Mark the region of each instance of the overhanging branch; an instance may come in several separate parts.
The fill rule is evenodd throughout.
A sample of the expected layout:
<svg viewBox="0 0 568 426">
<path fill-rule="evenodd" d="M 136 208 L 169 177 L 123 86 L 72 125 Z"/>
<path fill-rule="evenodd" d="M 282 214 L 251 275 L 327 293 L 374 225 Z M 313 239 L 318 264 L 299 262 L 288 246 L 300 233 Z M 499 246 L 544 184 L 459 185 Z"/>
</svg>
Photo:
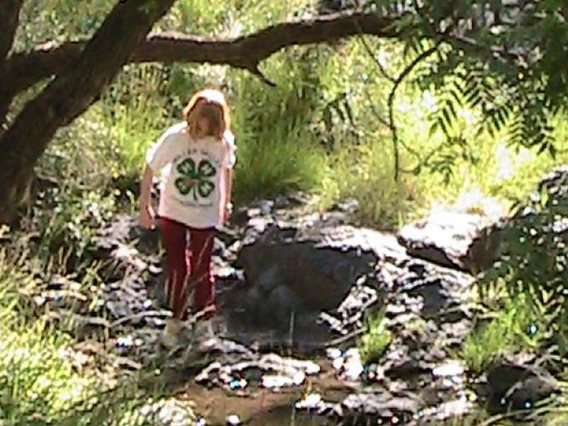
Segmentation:
<svg viewBox="0 0 568 426">
<path fill-rule="evenodd" d="M 34 166 L 58 128 L 67 124 L 88 108 L 101 92 L 112 80 L 128 60 L 133 50 L 143 41 L 155 22 L 167 12 L 175 0 L 139 0 L 126 2 L 118 1 L 95 34 L 78 55 L 73 57 L 73 64 L 64 68 L 42 92 L 26 104 L 7 130 L 0 135 L 0 150 L 3 154 L 0 158 L 0 219 L 8 215 L 28 197 Z M 119 43 L 115 36 L 120 33 Z"/>
<path fill-rule="evenodd" d="M 362 34 L 372 35 L 385 38 L 401 37 L 400 33 L 395 27 L 396 17 L 382 17 L 374 13 L 342 13 L 309 20 L 281 23 L 266 28 L 253 34 L 229 40 L 219 40 L 176 34 L 163 34 L 150 36 L 138 47 L 130 58 L 130 62 L 153 62 L 172 63 L 177 62 L 222 64 L 253 71 L 258 76 L 258 67 L 261 61 L 281 50 L 294 45 L 306 45 L 332 41 Z M 80 54 L 84 46 L 83 42 L 67 42 L 62 44 L 48 44 L 40 46 L 29 52 L 21 52 L 14 55 L 8 62 L 8 73 L 4 83 L 17 92 L 24 90 L 41 80 L 59 72 L 74 61 Z"/>
</svg>

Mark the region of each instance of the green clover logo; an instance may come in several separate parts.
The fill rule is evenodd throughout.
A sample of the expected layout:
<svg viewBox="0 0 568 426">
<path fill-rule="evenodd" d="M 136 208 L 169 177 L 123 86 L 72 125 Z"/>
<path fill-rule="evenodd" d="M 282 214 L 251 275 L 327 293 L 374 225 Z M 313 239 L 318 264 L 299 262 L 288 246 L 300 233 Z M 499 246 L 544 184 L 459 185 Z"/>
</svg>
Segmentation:
<svg viewBox="0 0 568 426">
<path fill-rule="evenodd" d="M 185 195 L 191 194 L 194 200 L 197 201 L 198 197 L 205 198 L 209 197 L 215 188 L 215 185 L 211 178 L 215 177 L 216 170 L 209 160 L 205 159 L 201 160 L 197 166 L 192 158 L 187 158 L 177 165 L 176 169 L 181 176 L 176 179 L 175 185 L 180 194 Z"/>
</svg>

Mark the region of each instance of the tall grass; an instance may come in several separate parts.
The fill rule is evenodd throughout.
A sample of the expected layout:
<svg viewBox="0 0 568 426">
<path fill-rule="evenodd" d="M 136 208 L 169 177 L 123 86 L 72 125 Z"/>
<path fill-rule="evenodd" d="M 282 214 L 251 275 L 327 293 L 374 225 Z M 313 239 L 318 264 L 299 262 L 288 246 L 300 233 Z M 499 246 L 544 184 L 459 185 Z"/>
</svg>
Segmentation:
<svg viewBox="0 0 568 426">
<path fill-rule="evenodd" d="M 499 307 L 493 306 L 493 315 L 491 319 L 479 322 L 477 329 L 466 337 L 459 355 L 465 362 L 472 374 L 482 374 L 498 357 L 516 352 L 537 352 L 542 344 L 548 338 L 543 319 L 536 315 L 527 302 L 522 296 L 515 300 L 507 299 L 501 299 Z"/>
<path fill-rule="evenodd" d="M 269 133 L 256 135 L 238 148 L 239 162 L 236 172 L 235 199 L 240 202 L 246 202 L 258 198 L 269 198 L 297 191 L 309 191 L 321 183 L 327 171 L 327 159 L 324 150 L 304 136 L 301 128 L 288 130 L 277 128 Z M 266 144 L 270 144 L 270 149 L 266 148 Z"/>
<path fill-rule="evenodd" d="M 41 309 L 31 303 L 32 296 L 37 293 L 41 284 L 36 277 L 54 272 L 41 268 L 36 270 L 31 262 L 22 262 L 28 254 L 13 247 L 9 251 L 3 248 L 0 253 L 0 416 L 3 425 L 19 425 L 42 426 L 46 425 L 69 426 L 122 425 L 126 426 L 159 425 L 153 413 L 140 412 L 138 408 L 163 399 L 164 392 L 157 386 L 149 392 L 141 393 L 139 385 L 142 376 L 121 377 L 120 371 L 100 370 L 96 367 L 102 361 L 75 348 L 76 341 L 73 336 L 53 324 Z M 24 272 L 23 267 L 32 268 L 34 273 Z"/>
</svg>

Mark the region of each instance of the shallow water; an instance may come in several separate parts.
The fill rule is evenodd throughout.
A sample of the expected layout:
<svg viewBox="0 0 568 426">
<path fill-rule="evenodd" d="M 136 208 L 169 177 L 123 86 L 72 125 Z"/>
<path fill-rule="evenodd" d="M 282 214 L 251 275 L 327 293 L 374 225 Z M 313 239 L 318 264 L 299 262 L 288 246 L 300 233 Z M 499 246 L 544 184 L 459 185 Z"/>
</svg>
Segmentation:
<svg viewBox="0 0 568 426">
<path fill-rule="evenodd" d="M 342 401 L 353 389 L 337 379 L 329 361 L 324 359 L 317 359 L 318 364 L 322 367 L 322 373 L 317 376 L 307 377 L 305 382 L 300 386 L 286 387 L 277 391 L 260 388 L 245 388 L 246 395 L 239 395 L 235 393 L 230 393 L 215 387 L 209 388 L 198 385 L 192 381 L 186 383 L 183 387 L 183 392 L 188 400 L 193 401 L 194 411 L 206 420 L 206 425 L 223 426 L 227 425 L 227 417 L 232 416 L 238 418 L 243 425 L 264 426 L 335 426 L 336 422 L 331 422 L 322 417 L 313 416 L 305 412 L 296 409 L 295 405 L 305 393 L 322 395 L 326 402 L 334 403 Z"/>
<path fill-rule="evenodd" d="M 300 412 L 289 406 L 283 406 L 281 407 L 277 407 L 248 421 L 246 424 L 249 426 L 325 426 L 330 426 L 333 424 L 323 418 L 312 416 L 306 413 Z"/>
</svg>

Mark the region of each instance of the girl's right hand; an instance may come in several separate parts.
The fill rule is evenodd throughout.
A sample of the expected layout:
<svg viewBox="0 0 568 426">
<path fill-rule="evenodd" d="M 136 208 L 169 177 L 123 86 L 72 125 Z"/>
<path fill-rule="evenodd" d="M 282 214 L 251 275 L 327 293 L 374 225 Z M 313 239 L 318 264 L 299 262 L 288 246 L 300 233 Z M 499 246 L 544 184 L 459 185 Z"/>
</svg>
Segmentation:
<svg viewBox="0 0 568 426">
<path fill-rule="evenodd" d="M 139 224 L 142 228 L 150 230 L 154 229 L 155 225 L 155 214 L 153 208 L 150 206 L 146 208 L 142 208 L 140 211 L 138 220 Z"/>
</svg>

